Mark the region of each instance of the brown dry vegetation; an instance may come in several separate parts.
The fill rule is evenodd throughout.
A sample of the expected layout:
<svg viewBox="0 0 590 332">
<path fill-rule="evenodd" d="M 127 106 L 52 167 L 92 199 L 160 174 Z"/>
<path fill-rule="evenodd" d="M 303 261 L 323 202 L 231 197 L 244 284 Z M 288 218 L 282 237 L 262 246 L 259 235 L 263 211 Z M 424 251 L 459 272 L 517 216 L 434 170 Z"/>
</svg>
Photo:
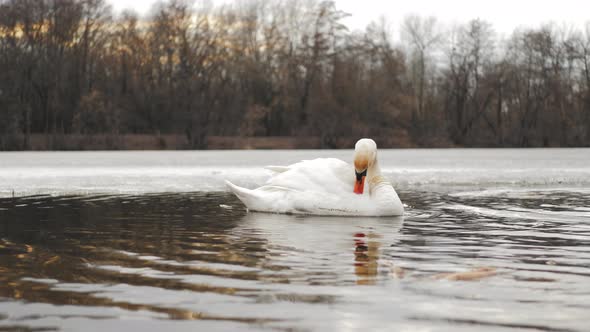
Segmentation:
<svg viewBox="0 0 590 332">
<path fill-rule="evenodd" d="M 245 0 L 218 7 L 178 0 L 157 3 L 149 16 L 142 18 L 130 12 L 114 15 L 104 0 L 0 0 L 0 149 L 161 149 L 226 148 L 350 148 L 357 137 L 376 137 L 381 147 L 517 146 L 590 146 L 590 25 L 583 30 L 545 25 L 535 29 L 519 30 L 504 40 L 498 38 L 491 25 L 478 19 L 445 31 L 435 19 L 410 16 L 401 24 L 402 44 L 396 44 L 386 21 L 370 24 L 363 32 L 350 32 L 340 23 L 346 15 L 330 1 L 306 0 Z"/>
</svg>

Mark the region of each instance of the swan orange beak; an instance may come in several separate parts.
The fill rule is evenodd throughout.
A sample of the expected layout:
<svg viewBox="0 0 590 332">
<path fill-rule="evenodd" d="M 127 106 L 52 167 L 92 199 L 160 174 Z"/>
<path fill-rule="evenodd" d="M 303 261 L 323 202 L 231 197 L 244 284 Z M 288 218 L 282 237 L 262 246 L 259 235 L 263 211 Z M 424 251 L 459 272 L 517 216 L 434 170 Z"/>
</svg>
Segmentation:
<svg viewBox="0 0 590 332">
<path fill-rule="evenodd" d="M 354 187 L 354 193 L 359 194 L 363 194 L 364 189 L 364 185 L 367 172 L 366 168 L 363 172 L 357 172 L 355 169 L 356 179 Z"/>
</svg>

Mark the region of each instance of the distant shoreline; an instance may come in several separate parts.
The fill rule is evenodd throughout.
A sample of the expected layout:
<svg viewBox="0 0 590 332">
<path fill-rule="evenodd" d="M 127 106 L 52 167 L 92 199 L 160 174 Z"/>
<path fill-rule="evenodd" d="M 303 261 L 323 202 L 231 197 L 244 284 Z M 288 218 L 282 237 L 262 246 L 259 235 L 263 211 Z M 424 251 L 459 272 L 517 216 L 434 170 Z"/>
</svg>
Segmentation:
<svg viewBox="0 0 590 332">
<path fill-rule="evenodd" d="M 0 151 L 81 151 L 104 150 L 205 150 L 291 149 L 345 149 L 354 147 L 357 137 L 346 137 L 329 139 L 313 136 L 273 136 L 269 137 L 237 136 L 209 136 L 204 138 L 202 143 L 190 142 L 186 135 L 172 134 L 132 134 L 116 135 L 106 134 L 84 135 L 75 134 L 59 135 L 32 134 L 27 141 L 23 135 L 18 135 L 7 138 L 0 138 Z M 377 139 L 383 148 L 410 148 L 417 147 L 406 139 L 398 140 L 399 144 L 386 143 L 389 139 Z"/>
<path fill-rule="evenodd" d="M 186 135 L 170 134 L 125 134 L 121 135 L 107 134 L 83 135 L 78 134 L 60 135 L 31 134 L 27 142 L 24 135 L 5 136 L 0 138 L 0 151 L 85 151 L 108 150 L 222 150 L 282 149 L 352 149 L 357 137 L 346 137 L 324 138 L 316 136 L 207 136 L 201 145 L 191 144 Z M 405 134 L 398 137 L 373 137 L 381 148 L 516 148 L 519 146 L 459 146 L 442 140 L 438 141 L 434 139 L 426 144 L 415 144 Z M 531 148 L 543 146 L 526 146 Z M 570 147 L 585 147 L 583 146 L 566 146 Z M 561 147 L 559 146 L 545 146 L 546 147 Z"/>
</svg>

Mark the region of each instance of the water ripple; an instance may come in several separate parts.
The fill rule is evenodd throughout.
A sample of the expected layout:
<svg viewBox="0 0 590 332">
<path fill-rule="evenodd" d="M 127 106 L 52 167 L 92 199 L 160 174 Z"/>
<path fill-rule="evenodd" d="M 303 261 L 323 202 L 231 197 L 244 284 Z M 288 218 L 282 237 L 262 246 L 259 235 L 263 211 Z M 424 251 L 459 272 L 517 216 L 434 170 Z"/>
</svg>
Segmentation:
<svg viewBox="0 0 590 332">
<path fill-rule="evenodd" d="M 35 196 L 0 199 L 0 313 L 0 330 L 48 330 L 75 329 L 100 330 L 123 326 L 155 331 L 165 329 L 260 330 L 389 329 L 393 327 L 416 330 L 433 328 L 442 331 L 473 330 L 503 330 L 584 331 L 590 296 L 587 287 L 590 271 L 590 198 L 583 190 L 514 188 L 467 190 L 447 188 L 443 190 L 401 191 L 400 196 L 409 207 L 404 218 L 329 218 L 247 213 L 235 198 L 225 193 L 202 193 L 127 195 Z"/>
</svg>

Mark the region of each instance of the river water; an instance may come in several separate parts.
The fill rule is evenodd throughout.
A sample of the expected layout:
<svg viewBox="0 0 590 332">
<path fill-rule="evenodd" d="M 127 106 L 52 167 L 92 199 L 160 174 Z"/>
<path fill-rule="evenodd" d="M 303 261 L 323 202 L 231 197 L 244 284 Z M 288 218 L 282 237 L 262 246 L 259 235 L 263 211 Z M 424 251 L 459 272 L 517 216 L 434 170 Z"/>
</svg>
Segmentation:
<svg viewBox="0 0 590 332">
<path fill-rule="evenodd" d="M 265 151 L 0 153 L 0 330 L 35 331 L 175 330 L 363 331 L 587 331 L 590 308 L 590 150 L 586 149 L 474 150 L 382 150 L 379 156 L 385 174 L 394 184 L 407 210 L 400 218 L 357 218 L 298 216 L 250 213 L 223 186 L 224 178 L 249 188 L 262 184 L 270 174 L 261 167 L 268 164 L 285 164 L 324 155 L 349 160 L 353 151 Z"/>
</svg>

